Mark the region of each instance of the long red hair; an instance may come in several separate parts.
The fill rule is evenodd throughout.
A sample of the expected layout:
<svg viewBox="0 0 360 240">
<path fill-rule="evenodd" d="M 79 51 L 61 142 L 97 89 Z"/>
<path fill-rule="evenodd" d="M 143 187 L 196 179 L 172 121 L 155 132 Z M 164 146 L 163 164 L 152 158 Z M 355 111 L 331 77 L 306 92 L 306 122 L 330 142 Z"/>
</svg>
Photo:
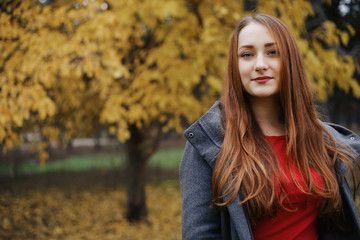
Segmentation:
<svg viewBox="0 0 360 240">
<path fill-rule="evenodd" d="M 294 37 L 286 25 L 278 19 L 264 14 L 257 14 L 242 19 L 237 26 L 231 39 L 228 58 L 227 74 L 224 87 L 222 117 L 224 121 L 225 135 L 224 141 L 213 171 L 213 205 L 220 206 L 225 206 L 233 201 L 239 192 L 242 196 L 241 204 L 245 204 L 247 210 L 252 221 L 267 216 L 275 216 L 276 208 L 281 201 L 276 195 L 274 179 L 280 172 L 276 157 L 269 143 L 266 139 L 256 121 L 241 82 L 238 66 L 238 37 L 241 30 L 251 22 L 259 23 L 267 27 L 276 42 L 280 58 L 281 68 L 279 100 L 284 123 L 288 136 L 286 153 L 287 169 L 290 173 L 294 182 L 303 193 L 310 195 L 318 196 L 323 199 L 320 209 L 320 214 L 333 217 L 341 215 L 342 203 L 336 176 L 335 167 L 336 160 L 342 161 L 350 166 L 353 157 L 349 152 L 339 147 L 332 137 L 319 121 L 314 106 L 312 93 L 299 50 Z M 302 188 L 300 184 L 295 178 L 289 164 L 289 159 L 302 174 L 304 182 L 308 185 L 306 189 Z M 321 190 L 314 183 L 310 173 L 310 168 L 316 170 L 323 178 L 324 186 Z"/>
</svg>

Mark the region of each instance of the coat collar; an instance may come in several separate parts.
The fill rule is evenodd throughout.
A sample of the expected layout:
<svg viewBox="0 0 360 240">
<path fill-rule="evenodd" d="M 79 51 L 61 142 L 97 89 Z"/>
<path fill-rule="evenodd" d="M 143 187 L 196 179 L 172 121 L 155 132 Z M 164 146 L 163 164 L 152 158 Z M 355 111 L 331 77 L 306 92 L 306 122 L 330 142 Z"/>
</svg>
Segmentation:
<svg viewBox="0 0 360 240">
<path fill-rule="evenodd" d="M 207 161 L 211 167 L 213 167 L 218 155 L 222 145 L 224 137 L 224 130 L 221 125 L 220 121 L 220 111 L 219 107 L 221 103 L 217 101 L 210 109 L 207 113 L 206 113 L 198 120 L 187 129 L 185 130 L 184 135 L 188 140 L 198 151 L 203 158 L 203 159 Z"/>
</svg>

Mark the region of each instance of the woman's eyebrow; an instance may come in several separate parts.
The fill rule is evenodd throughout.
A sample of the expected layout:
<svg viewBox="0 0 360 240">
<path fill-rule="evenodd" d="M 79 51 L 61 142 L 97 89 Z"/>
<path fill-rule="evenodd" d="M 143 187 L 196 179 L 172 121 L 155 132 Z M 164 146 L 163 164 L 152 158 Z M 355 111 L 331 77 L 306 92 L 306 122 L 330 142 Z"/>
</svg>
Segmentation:
<svg viewBox="0 0 360 240">
<path fill-rule="evenodd" d="M 255 47 L 252 45 L 242 45 L 238 48 L 238 53 L 242 48 L 251 49 Z M 274 42 L 268 42 L 270 43 L 265 43 L 264 46 L 267 47 L 276 46 L 276 43 Z"/>
<path fill-rule="evenodd" d="M 240 54 L 241 49 L 245 49 L 243 48 L 248 49 L 252 49 L 255 47 L 252 45 L 243 45 L 239 47 L 238 50 L 238 54 Z"/>
<path fill-rule="evenodd" d="M 252 45 L 243 45 L 238 48 L 239 50 L 243 48 L 254 48 L 254 46 Z"/>
<path fill-rule="evenodd" d="M 252 49 L 255 47 L 252 45 L 241 45 L 238 49 L 238 54 L 240 53 L 241 49 L 245 48 L 248 49 Z M 268 47 L 276 46 L 276 43 L 274 42 L 268 42 L 270 43 L 266 43 L 263 45 L 267 48 Z"/>
<path fill-rule="evenodd" d="M 276 46 L 276 43 L 274 42 L 269 42 L 271 43 L 267 43 L 263 46 L 267 47 Z"/>
</svg>

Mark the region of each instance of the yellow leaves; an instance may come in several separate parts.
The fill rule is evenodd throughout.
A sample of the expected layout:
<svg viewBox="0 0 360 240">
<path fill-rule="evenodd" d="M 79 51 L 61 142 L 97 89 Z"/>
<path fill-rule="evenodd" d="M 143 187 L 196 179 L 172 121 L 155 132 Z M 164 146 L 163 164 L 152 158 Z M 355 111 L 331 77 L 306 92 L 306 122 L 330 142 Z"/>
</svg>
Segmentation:
<svg viewBox="0 0 360 240">
<path fill-rule="evenodd" d="M 116 133 L 116 127 L 114 126 L 110 126 L 108 129 L 110 135 L 115 135 Z"/>
<path fill-rule="evenodd" d="M 208 44 L 215 43 L 223 39 L 221 38 L 222 33 L 221 29 L 212 27 L 213 26 L 217 24 L 217 19 L 211 16 L 204 18 L 204 29 L 202 33 L 202 39 L 204 42 L 204 44 Z"/>
<path fill-rule="evenodd" d="M 12 39 L 18 37 L 19 29 L 18 25 L 17 23 L 13 23 L 9 20 L 11 20 L 11 16 L 6 14 L 0 14 L 0 25 L 1 23 L 0 37 L 2 40 L 3 41 L 10 41 L 10 43 Z"/>
<path fill-rule="evenodd" d="M 227 14 L 228 16 L 229 10 L 226 6 L 225 6 L 222 4 L 215 4 L 214 8 L 215 14 L 216 17 L 219 18 L 224 18 Z"/>
<path fill-rule="evenodd" d="M 338 35 L 335 35 L 336 28 L 337 30 L 335 23 L 334 23 L 330 21 L 324 21 L 323 25 L 322 23 L 322 28 L 318 29 L 317 36 L 328 44 L 331 45 L 334 43 L 334 44 L 339 45 L 339 40 L 337 36 Z"/>
<path fill-rule="evenodd" d="M 139 120 L 143 119 L 141 120 L 147 121 L 146 116 L 146 112 L 144 108 L 139 104 L 134 103 L 129 107 L 127 119 L 130 124 L 136 123 L 140 129 L 141 127 L 141 123 Z M 145 114 L 145 118 L 144 116 Z"/>
<path fill-rule="evenodd" d="M 181 17 L 187 13 L 184 11 L 184 7 L 182 3 L 176 0 L 167 0 L 169 1 L 165 1 L 161 4 L 155 1 L 150 1 L 151 4 L 149 8 L 150 12 L 153 11 L 154 11 L 157 16 L 161 19 L 165 19 L 171 17 L 171 16 L 176 17 Z"/>
<path fill-rule="evenodd" d="M 44 90 L 41 86 L 37 85 L 32 86 L 27 88 L 23 88 L 9 84 L 3 85 L 3 87 L 0 96 L 0 129 L 3 129 L 0 133 L 0 141 L 11 134 L 11 127 L 19 128 L 23 126 L 24 122 L 30 118 L 30 113 L 34 114 L 33 118 L 38 118 L 41 120 L 54 115 L 56 110 L 55 104 L 46 96 Z M 15 137 L 12 137 L 13 140 L 7 139 L 7 141 L 15 141 Z M 9 143 L 9 146 L 13 146 L 13 143 Z"/>
<path fill-rule="evenodd" d="M 350 88 L 354 91 L 358 91 L 355 84 L 351 82 L 355 81 L 353 78 L 353 74 L 355 69 L 353 61 L 350 56 L 339 56 L 334 49 L 325 49 L 322 44 L 316 40 L 313 40 L 311 44 L 312 48 L 304 49 L 301 48 L 304 58 L 305 65 L 310 79 L 318 100 L 322 101 L 326 101 L 328 97 L 332 94 L 334 86 L 336 85 L 345 92 L 349 92 Z"/>
<path fill-rule="evenodd" d="M 42 142 L 38 142 L 37 147 L 38 145 L 38 155 L 40 163 L 40 165 L 45 165 L 46 160 L 49 158 L 49 155 L 47 151 L 46 150 L 47 146 L 48 148 L 48 142 L 40 141 Z"/>
<path fill-rule="evenodd" d="M 296 37 L 301 36 L 301 33 L 306 33 L 305 25 L 304 23 L 307 16 L 315 14 L 312 8 L 311 2 L 304 0 L 299 0 L 295 1 L 285 0 L 278 1 L 272 0 L 273 1 L 263 0 L 259 0 L 257 6 L 257 7 L 261 12 L 269 14 L 278 17 L 287 24 L 290 29 Z"/>
<path fill-rule="evenodd" d="M 117 123 L 118 130 L 117 133 L 117 139 L 118 137 L 119 141 L 124 142 L 130 138 L 131 136 L 130 137 L 130 132 L 128 128 L 128 126 L 126 122 L 127 121 L 121 120 L 118 122 Z"/>
<path fill-rule="evenodd" d="M 222 91 L 223 83 L 223 79 L 220 79 L 215 77 L 211 75 L 212 76 L 209 76 L 207 80 L 209 85 L 210 85 L 210 87 L 216 91 L 220 92 Z"/>
<path fill-rule="evenodd" d="M 53 67 L 50 65 L 39 66 L 39 72 L 38 79 L 41 84 L 46 88 L 51 88 L 54 84 L 55 86 L 56 81 L 56 77 L 53 70 Z"/>
<path fill-rule="evenodd" d="M 31 95 L 33 102 L 31 109 L 33 111 L 37 112 L 39 116 L 40 120 L 44 120 L 45 118 L 49 116 L 50 117 L 54 115 L 55 114 L 56 108 L 55 104 L 51 99 L 46 96 L 46 92 L 44 90 L 40 85 L 34 85 L 36 86 L 32 87 L 32 91 Z"/>
<path fill-rule="evenodd" d="M 314 37 L 319 39 L 323 41 L 330 46 L 334 44 L 336 45 L 340 45 L 340 42 L 346 46 L 348 44 L 349 38 L 349 34 L 353 36 L 354 32 L 353 28 L 349 25 L 347 25 L 349 32 L 343 31 L 337 28 L 335 23 L 327 20 L 323 22 L 322 26 L 315 30 L 313 36 L 314 34 Z"/>
<path fill-rule="evenodd" d="M 11 225 L 11 224 L 8 218 L 6 217 L 4 218 L 3 219 L 3 220 L 1 224 L 2 228 L 7 231 L 8 231 Z"/>
<path fill-rule="evenodd" d="M 349 40 L 349 36 L 348 33 L 344 32 L 341 32 L 339 33 L 341 41 L 344 45 L 347 45 Z"/>
<path fill-rule="evenodd" d="M 15 11 L 15 18 L 21 18 L 23 25 L 19 26 L 6 14 L 0 14 L 1 36 L 19 38 L 13 42 L 7 41 L 0 48 L 0 66 L 3 61 L 4 68 L 0 81 L 2 87 L 0 103 L 0 140 L 5 138 L 14 128 L 41 124 L 45 129 L 56 122 L 66 138 L 70 139 L 81 134 L 89 133 L 100 124 L 108 126 L 110 132 L 123 142 L 131 136 L 128 130 L 128 124 L 136 124 L 138 128 L 147 127 L 154 122 L 165 124 L 165 130 L 175 126 L 179 132 L 184 118 L 191 122 L 207 109 L 221 92 L 226 68 L 226 57 L 232 28 L 240 17 L 244 16 L 243 1 L 197 1 L 187 5 L 182 0 L 133 0 L 108 1 L 111 8 L 105 11 L 101 10 L 101 1 L 83 1 L 75 8 L 72 1 L 67 1 L 54 5 L 44 6 L 36 5 L 30 0 L 24 0 Z M 314 87 L 321 99 L 325 99 L 333 86 L 338 85 L 345 89 L 358 89 L 350 77 L 353 70 L 353 63 L 336 55 L 335 51 L 326 49 L 317 41 L 308 42 L 308 37 L 304 31 L 304 19 L 313 12 L 310 2 L 303 0 L 261 1 L 257 3 L 260 11 L 272 14 L 280 13 L 280 18 L 287 23 L 298 40 L 308 73 Z M 350 36 L 337 30 L 333 23 L 328 22 L 315 34 L 334 43 L 339 37 L 343 43 L 348 42 Z M 44 133 L 44 135 L 57 137 L 58 133 Z M 4 126 L 10 126 L 7 130 Z"/>
<path fill-rule="evenodd" d="M 5 143 L 2 146 L 2 152 L 5 153 L 9 150 L 15 148 L 15 147 L 19 147 L 22 145 L 22 141 L 21 136 L 19 136 L 16 132 L 8 131 L 10 130 L 9 128 L 5 128 L 5 133 L 6 141 L 2 141 Z M 0 131 L 0 134 L 2 134 L 2 131 Z"/>
<path fill-rule="evenodd" d="M 9 111 L 8 107 L 3 100 L 1 100 L 0 107 L 0 123 L 2 127 L 5 127 L 9 121 L 10 116 L 11 112 Z"/>
<path fill-rule="evenodd" d="M 350 86 L 352 90 L 352 94 L 357 98 L 360 98 L 360 86 L 358 82 L 354 79 L 353 78 L 350 82 Z"/>
<path fill-rule="evenodd" d="M 41 132 L 42 136 L 46 138 L 46 139 L 50 139 L 54 141 L 56 141 L 58 138 L 60 134 L 60 130 L 57 128 L 53 126 L 45 126 L 41 128 Z"/>
<path fill-rule="evenodd" d="M 105 52 L 104 53 L 101 60 L 102 60 L 103 67 L 108 68 L 109 68 L 109 71 L 113 72 L 113 74 L 114 78 L 127 77 L 129 76 L 128 70 L 121 64 L 121 60 L 122 56 L 117 53 L 115 49 L 110 49 Z"/>
<path fill-rule="evenodd" d="M 353 36 L 356 34 L 356 30 L 348 23 L 345 23 L 346 27 L 348 30 L 350 35 Z"/>
<path fill-rule="evenodd" d="M 100 122 L 105 123 L 113 123 L 118 121 L 124 116 L 126 116 L 127 112 L 122 106 L 123 102 L 123 97 L 119 94 L 120 95 L 116 94 L 115 95 L 111 95 L 108 100 L 105 104 L 103 111 L 101 113 Z"/>
<path fill-rule="evenodd" d="M 69 239 L 78 240 L 83 239 L 96 240 L 100 239 L 115 240 L 119 239 L 126 240 L 154 239 L 159 240 L 181 240 L 181 201 L 179 185 L 177 180 L 169 180 L 156 184 L 147 185 L 145 190 L 148 201 L 148 219 L 137 224 L 128 223 L 125 218 L 126 196 L 126 189 L 122 186 L 109 186 L 106 182 L 112 182 L 111 177 L 115 173 L 110 173 L 82 175 L 85 181 L 78 181 L 79 177 L 72 176 L 68 174 L 55 176 L 61 178 L 65 187 L 54 186 L 51 175 L 48 179 L 49 185 L 44 181 L 36 182 L 20 179 L 21 185 L 16 186 L 20 194 L 9 191 L 3 191 L 0 198 L 0 224 L 0 235 L 6 239 Z"/>
</svg>

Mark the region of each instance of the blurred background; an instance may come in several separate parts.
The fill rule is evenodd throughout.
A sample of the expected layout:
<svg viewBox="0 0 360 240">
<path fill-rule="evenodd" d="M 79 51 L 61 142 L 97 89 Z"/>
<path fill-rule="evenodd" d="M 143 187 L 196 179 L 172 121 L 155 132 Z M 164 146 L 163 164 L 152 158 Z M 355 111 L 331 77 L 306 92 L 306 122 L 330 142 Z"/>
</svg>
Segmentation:
<svg viewBox="0 0 360 240">
<path fill-rule="evenodd" d="M 255 11 L 271 14 L 283 20 L 293 32 L 299 45 L 322 119 L 338 123 L 360 133 L 360 0 L 279 1 L 259 0 L 44 0 L 2 0 L 0 5 L 0 239 L 181 239 L 181 205 L 178 170 L 185 142 L 182 131 L 203 114 L 221 95 L 226 66 L 229 41 L 234 27 L 241 18 Z"/>
</svg>

